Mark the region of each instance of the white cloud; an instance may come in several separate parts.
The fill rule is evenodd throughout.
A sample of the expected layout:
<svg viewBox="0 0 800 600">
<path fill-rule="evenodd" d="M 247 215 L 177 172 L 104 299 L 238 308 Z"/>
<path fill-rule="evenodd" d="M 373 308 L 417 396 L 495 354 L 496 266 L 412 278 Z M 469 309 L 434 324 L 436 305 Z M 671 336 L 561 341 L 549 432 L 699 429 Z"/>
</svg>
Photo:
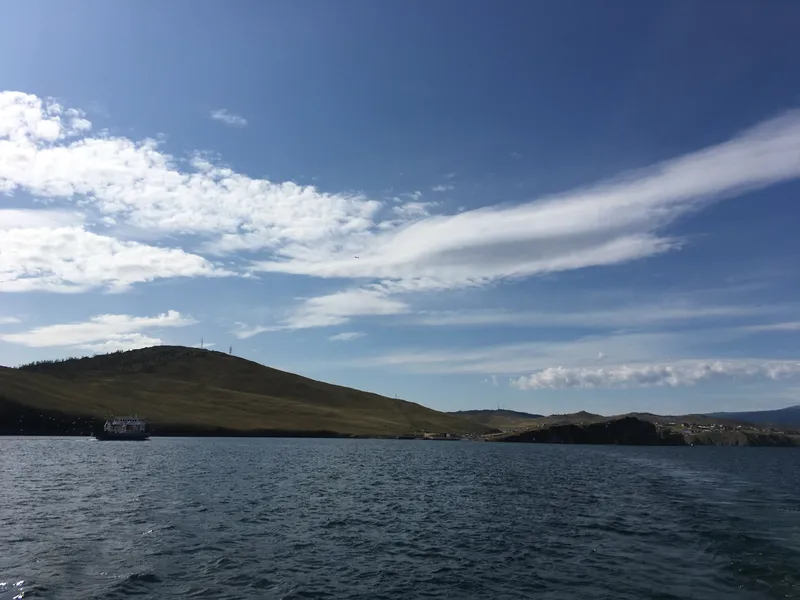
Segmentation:
<svg viewBox="0 0 800 600">
<path fill-rule="evenodd" d="M 85 216 L 79 212 L 56 209 L 52 210 L 16 209 L 0 209 L 0 230 L 51 228 L 82 226 L 85 220 Z"/>
<path fill-rule="evenodd" d="M 660 304 L 632 305 L 620 305 L 612 309 L 606 309 L 562 311 L 512 311 L 501 309 L 490 309 L 455 311 L 429 311 L 421 312 L 409 319 L 412 323 L 430 326 L 493 326 L 502 325 L 548 327 L 623 328 L 659 325 L 669 323 L 758 315 L 762 315 L 775 311 L 776 307 L 724 305 L 720 306 L 702 306 L 685 303 L 666 303 Z"/>
<path fill-rule="evenodd" d="M 498 378 L 494 375 L 493 374 L 490 378 L 486 378 L 481 381 L 482 384 L 490 385 L 494 387 L 496 387 L 499 385 L 497 379 Z"/>
<path fill-rule="evenodd" d="M 227 125 L 235 127 L 243 127 L 247 125 L 247 121 L 244 117 L 229 112 L 225 109 L 218 109 L 211 112 L 210 115 L 212 119 L 225 123 Z"/>
<path fill-rule="evenodd" d="M 450 172 L 448 173 L 447 173 L 443 176 L 447 179 L 453 179 L 456 177 L 456 173 L 454 172 Z"/>
<path fill-rule="evenodd" d="M 795 321 L 793 322 L 784 322 L 749 326 L 745 328 L 750 331 L 761 332 L 787 332 L 800 331 L 800 321 Z"/>
<path fill-rule="evenodd" d="M 661 232 L 677 219 L 706 206 L 710 202 L 800 176 L 800 163 L 795 159 L 800 150 L 800 112 L 792 112 L 747 131 L 725 143 L 677 158 L 613 181 L 516 206 L 496 206 L 449 215 L 436 215 L 394 229 L 357 236 L 343 248 L 333 244 L 309 246 L 291 244 L 283 248 L 284 258 L 260 261 L 258 269 L 315 276 L 404 281 L 426 278 L 451 288 L 587 267 L 617 264 L 658 254 L 679 247 L 682 242 Z"/>
<path fill-rule="evenodd" d="M 365 336 L 366 334 L 359 332 L 345 332 L 330 336 L 328 339 L 331 341 L 351 341 Z"/>
<path fill-rule="evenodd" d="M 727 142 L 664 163 L 622 179 L 516 206 L 498 206 L 401 222 L 381 218 L 382 203 L 354 194 L 328 194 L 289 182 L 280 184 L 247 176 L 204 160 L 185 170 L 153 140 L 134 141 L 110 136 L 70 140 L 61 135 L 55 144 L 37 133 L 40 122 L 50 122 L 53 105 L 26 94 L 2 93 L 0 101 L 0 155 L 0 190 L 22 189 L 46 198 L 79 198 L 105 215 L 135 227 L 167 233 L 192 233 L 209 237 L 209 247 L 219 252 L 264 249 L 272 253 L 269 259 L 256 262 L 257 269 L 316 276 L 392 280 L 435 279 L 452 288 L 479 282 L 630 261 L 676 248 L 681 242 L 660 233 L 672 221 L 714 200 L 800 176 L 800 164 L 794 159 L 800 148 L 800 113 L 792 112 L 767 122 Z"/>
<path fill-rule="evenodd" d="M 600 353 L 616 362 L 634 362 L 638 360 L 665 360 L 670 356 L 679 355 L 687 351 L 685 338 L 676 333 L 631 333 L 626 334 L 587 336 L 579 339 L 564 341 L 545 340 L 510 344 L 489 345 L 473 348 L 411 350 L 399 350 L 388 354 L 359 358 L 352 366 L 377 367 L 387 367 L 415 373 L 494 375 L 499 374 L 521 374 L 543 369 L 555 364 L 580 367 L 596 365 Z M 704 332 L 704 340 L 716 340 L 712 332 Z"/>
<path fill-rule="evenodd" d="M 138 333 L 133 333 L 129 334 L 110 334 L 105 341 L 94 343 L 88 343 L 74 346 L 77 348 L 91 351 L 98 354 L 103 354 L 121 350 L 124 351 L 154 346 L 163 344 L 161 339 Z"/>
<path fill-rule="evenodd" d="M 15 324 L 17 324 L 21 322 L 19 318 L 11 316 L 8 316 L 4 317 L 0 317 L 0 325 Z"/>
<path fill-rule="evenodd" d="M 392 207 L 392 212 L 402 218 L 408 220 L 427 217 L 430 216 L 430 209 L 439 203 L 433 202 L 419 202 L 416 201 L 404 203 L 404 204 Z"/>
<path fill-rule="evenodd" d="M 80 292 L 95 288 L 105 288 L 115 291 L 122 291 L 133 284 L 163 278 L 201 276 L 222 276 L 230 274 L 201 257 L 177 249 L 156 247 L 130 241 L 123 241 L 95 234 L 78 227 L 59 227 L 0 230 L 0 292 L 23 292 L 35 290 L 57 292 Z"/>
<path fill-rule="evenodd" d="M 511 380 L 511 385 L 521 390 L 582 388 L 582 389 L 668 386 L 673 387 L 693 385 L 700 382 L 721 379 L 761 379 L 776 380 L 792 377 L 800 374 L 800 361 L 776 361 L 754 359 L 748 360 L 723 360 L 719 359 L 699 360 L 694 359 L 662 363 L 639 363 L 597 367 L 568 368 L 564 367 L 551 367 L 530 375 Z"/>
<path fill-rule="evenodd" d="M 299 329 L 339 325 L 345 323 L 353 316 L 397 315 L 407 312 L 409 308 L 407 304 L 398 300 L 386 297 L 379 291 L 364 289 L 353 289 L 313 298 L 307 299 L 288 316 L 280 327 L 282 329 Z"/>
<path fill-rule="evenodd" d="M 32 347 L 71 347 L 99 352 L 106 352 L 122 349 L 130 349 L 160 344 L 161 340 L 141 333 L 145 330 L 169 327 L 181 327 L 194 324 L 195 320 L 183 316 L 178 311 L 171 311 L 151 317 L 138 317 L 121 314 L 108 314 L 95 316 L 84 322 L 51 325 L 38 327 L 23 332 L 0 335 L 0 340 Z"/>
<path fill-rule="evenodd" d="M 369 286 L 359 291 L 373 298 L 368 307 L 379 302 L 375 296 L 451 289 L 552 272 L 623 263 L 679 248 L 682 242 L 669 236 L 665 229 L 678 218 L 703 208 L 710 202 L 800 176 L 800 112 L 791 112 L 746 131 L 729 141 L 611 181 L 514 206 L 500 205 L 453 214 L 425 215 L 416 192 L 407 206 L 392 210 L 359 194 L 332 194 L 290 182 L 277 183 L 240 174 L 205 157 L 183 162 L 164 152 L 161 143 L 151 139 L 137 141 L 105 134 L 89 136 L 91 124 L 79 113 L 29 94 L 0 92 L 0 192 L 22 190 L 50 201 L 77 204 L 120 228 L 154 235 L 200 236 L 209 251 L 222 253 L 246 250 L 256 252 L 253 270 L 335 278 L 363 279 Z M 200 256 L 186 254 L 182 261 L 193 261 L 189 272 L 207 274 L 214 268 Z M 313 322 L 320 312 L 311 299 L 297 307 L 298 319 Z M 316 319 L 320 323 L 340 323 L 357 313 L 350 311 Z M 58 276 L 51 273 L 49 282 L 35 289 L 51 289 Z M 25 288 L 33 284 L 12 282 L 12 287 Z M 15 264 L 11 272 L 23 270 L 25 265 Z M 404 303 L 387 297 L 387 303 Z"/>
<path fill-rule="evenodd" d="M 209 247 L 220 252 L 265 248 L 284 254 L 286 244 L 312 246 L 318 243 L 357 237 L 375 226 L 373 218 L 382 204 L 357 195 L 321 193 L 313 187 L 251 178 L 196 156 L 181 169 L 181 162 L 160 150 L 160 143 L 152 139 L 137 141 L 107 135 L 73 140 L 61 139 L 59 144 L 45 142 L 31 130 L 31 124 L 47 118 L 49 105 L 32 95 L 4 92 L 0 94 L 0 191 L 11 192 L 20 189 L 43 198 L 76 200 L 121 224 L 138 228 L 149 233 L 202 235 L 209 238 Z"/>
<path fill-rule="evenodd" d="M 0 140 L 5 139 L 12 143 L 51 143 L 88 132 L 92 125 L 85 119 L 82 112 L 72 109 L 66 110 L 59 104 L 51 99 L 43 101 L 35 96 L 18 92 L 0 92 Z"/>
<path fill-rule="evenodd" d="M 231 333 L 239 339 L 246 339 L 265 332 L 272 332 L 280 330 L 281 328 L 274 326 L 252 326 L 245 323 L 237 322 L 234 329 Z"/>
<path fill-rule="evenodd" d="M 236 323 L 236 327 L 232 332 L 237 338 L 244 339 L 266 332 L 271 332 L 333 326 L 345 324 L 354 316 L 386 316 L 406 313 L 410 309 L 406 303 L 386 296 L 380 289 L 352 289 L 322 296 L 304 299 L 299 305 L 291 310 L 279 323 L 271 325 L 250 325 L 243 323 Z"/>
<path fill-rule="evenodd" d="M 451 191 L 455 189 L 455 186 L 451 184 L 441 184 L 431 187 L 432 191 L 437 192 L 444 192 Z"/>
</svg>

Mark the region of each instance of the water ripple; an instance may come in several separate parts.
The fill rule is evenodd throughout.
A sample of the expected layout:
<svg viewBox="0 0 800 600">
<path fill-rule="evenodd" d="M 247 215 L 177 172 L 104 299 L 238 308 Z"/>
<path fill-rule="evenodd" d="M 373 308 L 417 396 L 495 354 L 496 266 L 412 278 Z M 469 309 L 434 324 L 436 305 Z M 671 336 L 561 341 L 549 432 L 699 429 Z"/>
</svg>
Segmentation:
<svg viewBox="0 0 800 600">
<path fill-rule="evenodd" d="M 800 453 L 785 449 L 689 448 L 626 448 L 352 440 L 229 440 L 155 439 L 146 444 L 87 443 L 74 439 L 26 439 L 0 438 L 0 468 L 6 476 L 0 524 L 0 600 L 16 598 L 267 598 L 474 598 L 615 599 L 800 598 Z"/>
</svg>

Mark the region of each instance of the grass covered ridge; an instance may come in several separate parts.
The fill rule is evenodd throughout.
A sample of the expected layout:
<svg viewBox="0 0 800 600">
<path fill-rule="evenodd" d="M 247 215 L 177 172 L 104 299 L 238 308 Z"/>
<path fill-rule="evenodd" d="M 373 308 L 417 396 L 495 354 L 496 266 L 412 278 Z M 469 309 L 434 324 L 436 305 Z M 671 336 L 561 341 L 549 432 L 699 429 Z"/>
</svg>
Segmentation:
<svg viewBox="0 0 800 600">
<path fill-rule="evenodd" d="M 147 418 L 158 431 L 193 431 L 206 434 L 221 429 L 232 432 L 274 431 L 297 432 L 324 431 L 355 435 L 397 435 L 419 432 L 486 433 L 491 429 L 473 421 L 430 409 L 418 404 L 314 380 L 268 367 L 245 359 L 214 351 L 176 346 L 157 346 L 143 349 L 81 358 L 33 363 L 17 368 L 0 367 L 0 423 L 4 431 L 13 432 L 16 413 L 28 411 L 70 416 L 79 419 L 103 420 L 110 416 L 134 413 Z"/>
</svg>

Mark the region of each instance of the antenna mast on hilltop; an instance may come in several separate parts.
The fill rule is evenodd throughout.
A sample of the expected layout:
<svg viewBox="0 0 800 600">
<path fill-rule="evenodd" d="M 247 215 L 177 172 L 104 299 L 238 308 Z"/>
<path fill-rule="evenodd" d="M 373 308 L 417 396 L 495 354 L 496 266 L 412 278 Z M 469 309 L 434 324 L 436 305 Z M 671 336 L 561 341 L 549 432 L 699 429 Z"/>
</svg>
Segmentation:
<svg viewBox="0 0 800 600">
<path fill-rule="evenodd" d="M 204 340 L 205 339 L 201 338 L 201 344 L 200 348 L 203 349 L 204 347 Z"/>
<path fill-rule="evenodd" d="M 229 349 L 229 355 L 232 355 L 232 346 L 230 346 Z"/>
</svg>

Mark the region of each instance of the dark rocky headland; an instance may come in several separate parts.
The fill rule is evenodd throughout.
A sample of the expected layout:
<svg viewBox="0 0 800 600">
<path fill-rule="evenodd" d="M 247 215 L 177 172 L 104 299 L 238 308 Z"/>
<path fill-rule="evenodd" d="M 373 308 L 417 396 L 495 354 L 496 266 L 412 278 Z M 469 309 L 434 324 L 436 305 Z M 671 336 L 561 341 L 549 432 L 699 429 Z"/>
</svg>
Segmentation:
<svg viewBox="0 0 800 600">
<path fill-rule="evenodd" d="M 513 432 L 494 435 L 490 437 L 493 441 L 502 442 L 623 445 L 658 446 L 782 446 L 787 447 L 800 446 L 800 435 L 782 432 L 767 432 L 743 429 L 732 429 L 713 428 L 696 432 L 681 432 L 672 427 L 664 426 L 634 416 L 625 416 L 620 418 L 611 418 L 600 422 L 555 424 Z"/>
</svg>

